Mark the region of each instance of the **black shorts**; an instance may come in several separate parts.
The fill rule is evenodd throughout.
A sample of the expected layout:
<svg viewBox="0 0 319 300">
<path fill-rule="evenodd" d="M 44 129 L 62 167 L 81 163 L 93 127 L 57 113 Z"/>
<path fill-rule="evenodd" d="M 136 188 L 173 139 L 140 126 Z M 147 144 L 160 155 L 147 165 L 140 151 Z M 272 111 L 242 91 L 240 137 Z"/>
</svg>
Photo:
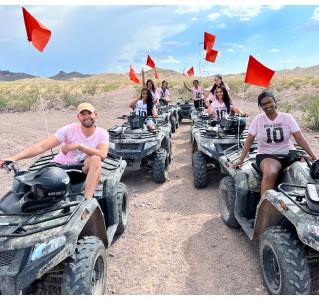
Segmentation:
<svg viewBox="0 0 319 300">
<path fill-rule="evenodd" d="M 260 168 L 260 164 L 263 159 L 267 158 L 271 158 L 276 160 L 281 164 L 282 168 L 283 169 L 287 167 L 293 163 L 295 161 L 290 161 L 288 157 L 275 157 L 274 155 L 268 154 L 257 154 L 256 157 L 256 163 L 259 168 Z"/>
<path fill-rule="evenodd" d="M 203 103 L 204 105 L 203 100 L 194 100 L 194 104 L 195 108 L 203 107 Z"/>
</svg>

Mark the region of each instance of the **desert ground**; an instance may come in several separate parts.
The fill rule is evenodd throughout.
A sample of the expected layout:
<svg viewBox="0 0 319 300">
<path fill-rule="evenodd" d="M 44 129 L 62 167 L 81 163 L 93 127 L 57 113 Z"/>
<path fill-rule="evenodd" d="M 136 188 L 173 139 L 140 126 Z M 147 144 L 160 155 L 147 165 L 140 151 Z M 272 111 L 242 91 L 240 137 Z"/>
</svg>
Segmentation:
<svg viewBox="0 0 319 300">
<path fill-rule="evenodd" d="M 149 173 L 137 171 L 124 174 L 122 181 L 127 185 L 129 193 L 129 222 L 126 232 L 108 250 L 107 284 L 105 294 L 133 295 L 205 295 L 209 294 L 222 295 L 258 295 L 267 294 L 261 275 L 258 253 L 258 242 L 249 240 L 242 230 L 231 229 L 225 225 L 220 217 L 217 200 L 218 185 L 222 176 L 217 173 L 210 176 L 208 187 L 204 189 L 196 189 L 193 184 L 193 172 L 191 164 L 190 121 L 185 119 L 172 137 L 173 151 L 172 161 L 168 171 L 169 179 L 165 184 L 157 184 L 153 182 Z M 5 158 L 47 137 L 43 115 L 40 110 L 16 113 L 1 113 L 0 141 L 0 157 Z M 116 117 L 130 112 L 128 105 L 135 91 L 132 86 L 92 96 L 87 99 L 95 105 L 98 113 L 97 125 L 107 129 L 121 122 Z M 50 135 L 62 126 L 77 121 L 75 109 L 70 108 L 45 110 Z M 13 176 L 0 169 L 2 179 L 0 183 L 1 196 L 10 189 Z M 304 132 L 315 152 L 319 154 L 318 139 L 318 132 L 305 129 Z M 243 110 L 250 112 L 250 121 L 259 111 L 255 102 L 243 100 L 241 104 Z M 25 169 L 32 160 L 26 160 L 19 163 L 20 169 Z"/>
</svg>

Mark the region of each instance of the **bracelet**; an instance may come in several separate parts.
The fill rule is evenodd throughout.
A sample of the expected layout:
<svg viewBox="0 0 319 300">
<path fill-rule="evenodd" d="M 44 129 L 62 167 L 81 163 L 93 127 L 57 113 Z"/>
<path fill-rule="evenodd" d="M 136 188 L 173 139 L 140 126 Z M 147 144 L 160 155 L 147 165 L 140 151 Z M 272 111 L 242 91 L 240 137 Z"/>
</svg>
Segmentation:
<svg viewBox="0 0 319 300">
<path fill-rule="evenodd" d="M 83 143 L 82 145 L 81 143 L 78 149 L 78 150 L 82 152 L 82 151 L 84 147 Z"/>
</svg>

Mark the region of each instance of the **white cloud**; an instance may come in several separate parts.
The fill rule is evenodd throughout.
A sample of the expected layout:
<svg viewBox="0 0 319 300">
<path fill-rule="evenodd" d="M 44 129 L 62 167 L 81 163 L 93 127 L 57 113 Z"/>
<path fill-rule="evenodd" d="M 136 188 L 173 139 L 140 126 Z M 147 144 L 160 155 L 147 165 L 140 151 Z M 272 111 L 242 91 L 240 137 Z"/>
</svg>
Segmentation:
<svg viewBox="0 0 319 300">
<path fill-rule="evenodd" d="M 310 18 L 317 21 L 319 21 L 319 7 L 316 7 L 314 11 L 313 16 Z"/>
<path fill-rule="evenodd" d="M 202 5 L 190 6 L 184 5 L 182 6 L 178 6 L 174 13 L 179 14 L 196 13 L 200 12 L 201 11 L 205 11 L 213 7 L 212 5 Z"/>
<path fill-rule="evenodd" d="M 259 53 L 257 53 L 256 56 L 261 56 L 261 54 Z"/>
<path fill-rule="evenodd" d="M 271 5 L 267 7 L 270 9 L 273 10 L 279 10 L 285 6 L 281 5 Z"/>
<path fill-rule="evenodd" d="M 167 56 L 167 57 L 159 61 L 162 63 L 174 63 L 178 64 L 181 62 L 179 61 L 176 59 L 175 59 L 171 56 Z"/>
<path fill-rule="evenodd" d="M 225 23 L 222 23 L 216 26 L 216 27 L 220 29 L 225 29 L 227 27 Z"/>
<path fill-rule="evenodd" d="M 191 20 L 193 21 L 197 21 L 199 19 L 195 17 L 192 17 Z"/>
<path fill-rule="evenodd" d="M 280 52 L 279 51 L 279 50 L 274 48 L 270 50 L 267 51 L 270 53 Z"/>
<path fill-rule="evenodd" d="M 229 52 L 234 52 L 234 49 L 230 48 L 225 51 Z"/>
<path fill-rule="evenodd" d="M 222 13 L 230 18 L 237 17 L 242 21 L 246 21 L 250 19 L 259 15 L 261 11 L 261 6 L 229 6 L 226 8 L 221 10 Z"/>
<path fill-rule="evenodd" d="M 212 21 L 214 21 L 219 18 L 221 14 L 219 13 L 212 13 L 208 15 L 208 19 Z"/>
</svg>

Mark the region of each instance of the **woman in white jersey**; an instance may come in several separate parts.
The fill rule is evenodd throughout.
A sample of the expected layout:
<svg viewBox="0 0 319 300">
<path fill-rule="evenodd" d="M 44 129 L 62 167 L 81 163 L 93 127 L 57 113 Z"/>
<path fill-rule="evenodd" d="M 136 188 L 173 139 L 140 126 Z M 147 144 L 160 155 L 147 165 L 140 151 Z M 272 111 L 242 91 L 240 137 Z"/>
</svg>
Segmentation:
<svg viewBox="0 0 319 300">
<path fill-rule="evenodd" d="M 256 162 L 263 174 L 261 185 L 261 196 L 267 190 L 274 188 L 280 170 L 290 165 L 288 158 L 282 158 L 273 156 L 273 154 L 287 154 L 289 150 L 296 149 L 290 139 L 292 135 L 296 141 L 307 153 L 313 160 L 317 160 L 317 157 L 302 134 L 300 129 L 294 118 L 290 114 L 278 112 L 274 95 L 270 92 L 264 92 L 258 96 L 258 105 L 265 112 L 256 116 L 249 127 L 248 136 L 246 140 L 239 160 L 234 163 L 233 167 L 234 169 L 242 165 L 245 157 L 253 143 L 255 138 L 257 139 L 257 149 Z"/>
<path fill-rule="evenodd" d="M 203 106 L 203 100 L 206 95 L 202 86 L 199 85 L 199 81 L 195 79 L 194 81 L 193 79 L 193 84 L 194 86 L 190 88 L 190 87 L 187 86 L 185 82 L 184 81 L 184 86 L 187 90 L 193 94 L 193 96 L 194 104 L 195 108 L 200 108 L 198 107 Z"/>
<path fill-rule="evenodd" d="M 143 88 L 140 96 L 132 101 L 129 105 L 130 108 L 134 109 L 135 112 L 141 116 L 148 117 L 146 116 L 151 116 L 158 117 L 157 111 L 154 104 L 152 95 L 150 90 L 146 88 Z M 146 124 L 148 128 L 148 129 L 152 131 L 156 129 L 152 120 L 146 120 Z"/>
<path fill-rule="evenodd" d="M 247 117 L 248 113 L 247 112 L 243 113 L 239 108 L 235 107 L 233 102 L 231 100 L 227 91 L 225 87 L 221 86 L 220 86 L 216 88 L 216 99 L 211 102 L 213 103 L 210 103 L 208 98 L 205 99 L 205 103 L 208 108 L 207 113 L 208 111 L 208 114 L 216 115 L 216 119 L 219 120 L 227 115 L 231 114 L 231 112 L 241 114 L 239 115 Z"/>
</svg>

